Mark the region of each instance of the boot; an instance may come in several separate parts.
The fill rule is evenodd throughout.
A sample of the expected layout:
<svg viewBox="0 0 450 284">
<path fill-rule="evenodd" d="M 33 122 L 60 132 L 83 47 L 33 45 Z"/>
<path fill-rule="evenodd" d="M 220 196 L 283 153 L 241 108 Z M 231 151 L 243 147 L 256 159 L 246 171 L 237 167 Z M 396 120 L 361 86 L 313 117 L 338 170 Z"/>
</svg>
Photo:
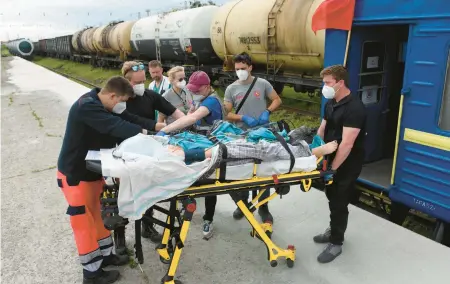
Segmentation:
<svg viewBox="0 0 450 284">
<path fill-rule="evenodd" d="M 268 206 L 269 205 L 265 204 L 258 208 L 258 212 L 261 218 L 264 223 L 269 223 L 273 224 L 273 217 L 269 211 Z"/>
<path fill-rule="evenodd" d="M 144 224 L 146 223 L 142 222 L 142 227 L 141 236 L 144 238 L 150 239 L 151 242 L 156 243 L 160 243 L 162 240 L 162 235 L 153 227 L 155 226 Z"/>
<path fill-rule="evenodd" d="M 120 275 L 119 271 L 115 270 L 106 271 L 102 270 L 98 273 L 100 274 L 92 278 L 83 277 L 83 284 L 107 284 L 116 282 L 120 276 Z"/>
<path fill-rule="evenodd" d="M 111 265 L 117 266 L 121 266 L 125 265 L 129 263 L 129 256 L 127 255 L 121 255 L 111 254 L 111 255 L 104 257 L 102 263 L 101 267 L 103 268 L 108 266 Z"/>
</svg>

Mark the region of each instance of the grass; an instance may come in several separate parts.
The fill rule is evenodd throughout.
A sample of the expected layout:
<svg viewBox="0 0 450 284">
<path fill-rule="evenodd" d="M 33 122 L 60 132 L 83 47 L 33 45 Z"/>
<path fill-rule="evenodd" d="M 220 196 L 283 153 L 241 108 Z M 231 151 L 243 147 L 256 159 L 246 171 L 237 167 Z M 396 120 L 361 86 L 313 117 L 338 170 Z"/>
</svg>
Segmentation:
<svg viewBox="0 0 450 284">
<path fill-rule="evenodd" d="M 37 64 L 45 67 L 54 69 L 67 74 L 93 83 L 99 86 L 103 86 L 108 78 L 115 75 L 121 75 L 121 71 L 117 69 L 95 68 L 89 65 L 65 60 L 36 56 L 33 61 Z M 305 93 L 296 93 L 291 87 L 285 87 L 282 94 L 283 104 L 284 105 L 294 108 L 316 112 L 320 112 L 320 97 L 311 98 Z M 288 111 L 284 109 L 280 109 L 271 115 L 271 120 L 275 121 L 283 119 L 289 122 L 292 128 L 298 127 L 304 125 L 311 127 L 318 127 L 320 124 L 320 119 L 312 116 L 307 116 L 296 113 L 293 111 Z M 223 99 L 224 94 L 224 90 L 218 87 L 217 92 Z M 151 80 L 147 79 L 145 83 L 146 88 L 150 84 Z M 316 103 L 317 104 L 305 102 L 299 100 L 308 100 Z"/>
<path fill-rule="evenodd" d="M 2 44 L 1 47 L 1 57 L 7 57 L 11 55 L 6 47 L 7 46 Z"/>
</svg>

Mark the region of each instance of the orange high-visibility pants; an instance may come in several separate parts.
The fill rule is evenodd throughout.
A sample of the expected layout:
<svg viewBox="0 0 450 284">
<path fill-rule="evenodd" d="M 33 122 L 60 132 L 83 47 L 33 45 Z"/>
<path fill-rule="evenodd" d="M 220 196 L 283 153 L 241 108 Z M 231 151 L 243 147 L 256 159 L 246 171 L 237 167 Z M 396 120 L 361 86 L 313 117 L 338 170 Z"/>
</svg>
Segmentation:
<svg viewBox="0 0 450 284">
<path fill-rule="evenodd" d="M 76 184 L 72 181 L 68 181 L 65 175 L 57 171 L 57 178 L 58 185 L 62 190 L 69 205 L 66 213 L 70 216 L 70 220 L 74 235 L 81 263 L 83 267 L 83 271 L 86 276 L 92 276 L 99 272 L 104 255 L 105 256 L 112 255 L 114 247 L 113 242 L 110 232 L 105 227 L 101 216 L 100 201 L 100 196 L 103 190 L 104 180 L 89 182 L 82 181 Z"/>
</svg>

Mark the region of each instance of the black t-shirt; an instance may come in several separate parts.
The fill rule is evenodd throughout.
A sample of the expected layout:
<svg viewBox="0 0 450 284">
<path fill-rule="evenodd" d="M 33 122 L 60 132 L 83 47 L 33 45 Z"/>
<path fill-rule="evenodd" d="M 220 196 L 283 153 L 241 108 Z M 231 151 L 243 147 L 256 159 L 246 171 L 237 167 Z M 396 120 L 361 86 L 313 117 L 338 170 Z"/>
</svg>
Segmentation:
<svg viewBox="0 0 450 284">
<path fill-rule="evenodd" d="M 102 179 L 102 175 L 87 170 L 85 158 L 89 150 L 99 150 L 103 148 L 113 148 L 119 140 L 123 140 L 134 136 L 142 132 L 142 128 L 153 131 L 156 123 L 154 120 L 146 119 L 125 111 L 121 114 L 115 114 L 106 110 L 102 104 L 98 96 L 100 89 L 96 88 L 82 96 L 73 104 L 69 111 L 64 138 L 58 161 L 58 170 L 67 177 L 68 182 L 91 181 Z"/>
<path fill-rule="evenodd" d="M 324 141 L 327 143 L 336 140 L 339 144 L 342 141 L 343 127 L 357 128 L 361 129 L 355 141 L 349 156 L 344 163 L 351 160 L 359 162 L 357 163 L 362 163 L 364 158 L 364 140 L 366 133 L 365 129 L 366 117 L 366 113 L 365 106 L 359 98 L 351 94 L 336 103 L 335 99 L 327 101 L 325 108 L 324 119 L 326 120 L 326 124 L 324 136 Z M 333 154 L 331 158 L 335 158 Z"/>
<path fill-rule="evenodd" d="M 132 113 L 139 116 L 150 119 L 155 120 L 155 110 L 160 112 L 167 116 L 171 115 L 175 112 L 176 108 L 171 104 L 167 100 L 157 93 L 151 90 L 146 89 L 143 96 L 136 96 L 133 98 L 129 98 L 126 104 L 127 110 Z"/>
</svg>

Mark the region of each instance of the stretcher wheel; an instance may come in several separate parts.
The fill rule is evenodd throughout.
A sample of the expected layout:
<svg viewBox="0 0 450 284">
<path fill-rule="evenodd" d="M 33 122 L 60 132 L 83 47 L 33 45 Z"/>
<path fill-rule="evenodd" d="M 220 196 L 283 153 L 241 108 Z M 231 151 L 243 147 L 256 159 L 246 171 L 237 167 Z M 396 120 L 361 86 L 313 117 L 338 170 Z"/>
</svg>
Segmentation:
<svg viewBox="0 0 450 284">
<path fill-rule="evenodd" d="M 167 260 L 161 256 L 160 257 L 160 261 L 164 264 L 170 264 L 171 262 L 172 257 L 171 259 L 171 257 Z"/>
<path fill-rule="evenodd" d="M 277 262 L 276 260 L 274 260 L 270 261 L 271 268 L 272 267 L 276 267 L 278 263 Z"/>
<path fill-rule="evenodd" d="M 287 263 L 287 267 L 289 268 L 293 268 L 294 264 L 294 261 L 288 258 L 287 260 L 286 258 Z"/>
</svg>

